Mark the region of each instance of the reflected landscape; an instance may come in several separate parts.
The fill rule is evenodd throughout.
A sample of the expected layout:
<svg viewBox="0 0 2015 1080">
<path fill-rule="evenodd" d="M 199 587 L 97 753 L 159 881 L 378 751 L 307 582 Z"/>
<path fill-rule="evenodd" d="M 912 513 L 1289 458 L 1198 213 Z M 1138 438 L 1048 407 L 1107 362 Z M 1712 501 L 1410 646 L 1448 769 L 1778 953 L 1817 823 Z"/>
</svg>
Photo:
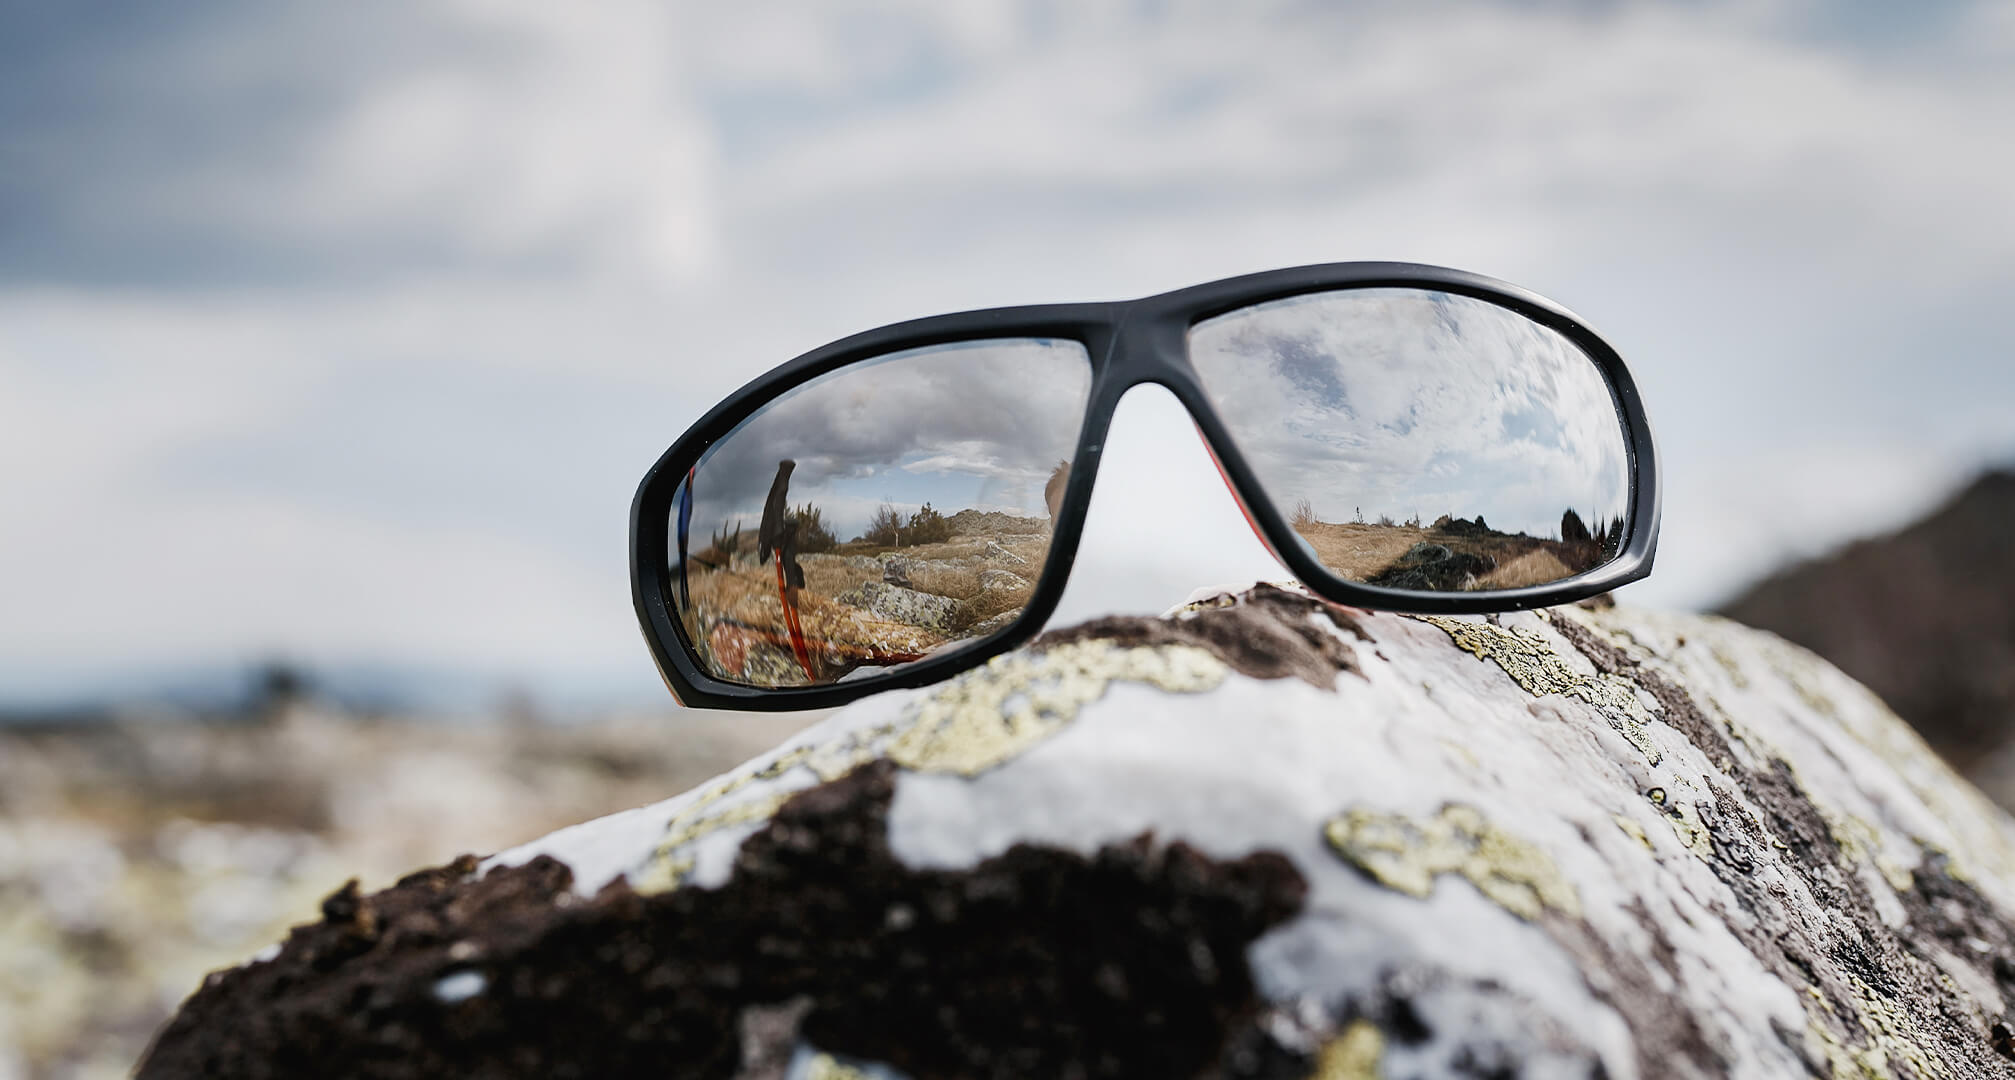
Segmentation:
<svg viewBox="0 0 2015 1080">
<path fill-rule="evenodd" d="M 1543 584 L 1583 573 L 1615 558 L 1623 538 L 1629 495 L 1626 434 L 1608 386 L 1593 362 L 1560 334 L 1487 302 L 1425 289 L 1366 289 L 1313 294 L 1244 309 L 1199 324 L 1190 331 L 1190 354 L 1207 393 L 1277 508 L 1318 562 L 1348 581 L 1415 591 L 1498 590 Z"/>
<path fill-rule="evenodd" d="M 702 665 L 716 678 L 754 686 L 820 685 L 870 675 L 988 638 L 1020 615 L 1047 560 L 1053 523 L 1090 388 L 1089 358 L 1076 342 L 1014 338 L 911 350 L 820 377 L 775 400 L 709 449 L 676 490 L 668 561 L 674 606 Z"/>
</svg>

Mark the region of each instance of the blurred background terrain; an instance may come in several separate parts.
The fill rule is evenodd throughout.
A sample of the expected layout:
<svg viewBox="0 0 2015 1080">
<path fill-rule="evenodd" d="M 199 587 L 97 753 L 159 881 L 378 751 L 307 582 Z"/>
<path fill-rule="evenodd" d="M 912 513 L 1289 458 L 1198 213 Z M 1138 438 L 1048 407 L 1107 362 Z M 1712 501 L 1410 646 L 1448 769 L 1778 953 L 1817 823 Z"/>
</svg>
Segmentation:
<svg viewBox="0 0 2015 1080">
<path fill-rule="evenodd" d="M 1738 621 L 1773 631 L 1822 655 L 1871 688 L 1918 729 L 1931 746 L 2004 807 L 2015 806 L 2015 630 L 2015 471 L 1986 473 L 1927 517 L 1891 534 L 1859 540 L 1825 556 L 1786 569 L 1752 585 L 1719 610 Z"/>
<path fill-rule="evenodd" d="M 1657 427 L 1668 485 L 1658 570 L 1626 602 L 1724 611 L 1818 649 L 1875 687 L 2004 804 L 2015 798 L 2010 716 L 2015 358 L 2015 8 L 1995 2 L 1464 0 L 1450 5 L 942 0 L 864 3 L 290 4 L 0 3 L 0 1080 L 119 1075 L 200 972 L 260 949 L 351 875 L 376 888 L 410 869 L 672 794 L 811 719 L 687 714 L 670 706 L 634 628 L 623 561 L 628 499 L 645 468 L 691 421 L 748 378 L 824 341 L 895 319 L 969 307 L 1131 296 L 1270 267 L 1347 259 L 1421 260 L 1485 272 L 1546 293 L 1588 316 L 1632 364 Z M 1275 575 L 1172 398 L 1147 388 L 1121 406 L 1062 619 L 1163 608 L 1199 584 Z"/>
</svg>

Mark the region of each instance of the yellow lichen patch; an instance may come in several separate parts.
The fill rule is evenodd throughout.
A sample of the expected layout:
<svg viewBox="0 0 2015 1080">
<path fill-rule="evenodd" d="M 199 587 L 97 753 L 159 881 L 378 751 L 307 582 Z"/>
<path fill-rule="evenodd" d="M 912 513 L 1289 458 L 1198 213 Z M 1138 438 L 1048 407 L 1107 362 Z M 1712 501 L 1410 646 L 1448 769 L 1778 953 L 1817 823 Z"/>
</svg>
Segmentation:
<svg viewBox="0 0 2015 1080">
<path fill-rule="evenodd" d="M 1682 845 L 1690 852 L 1703 859 L 1711 859 L 1714 854 L 1711 836 L 1694 806 L 1674 799 L 1660 786 L 1646 792 L 1646 799 L 1655 806 L 1671 827 Z"/>
<path fill-rule="evenodd" d="M 665 835 L 646 864 L 633 876 L 632 888 L 641 893 L 661 892 L 678 887 L 693 867 L 693 859 L 674 857 L 680 848 L 720 828 L 766 819 L 788 798 L 788 794 L 756 798 L 717 814 L 708 814 L 717 803 L 756 782 L 776 779 L 801 764 L 809 765 L 825 779 L 834 778 L 825 775 L 817 756 L 830 753 L 832 748 L 809 744 L 786 751 L 759 769 L 724 777 L 700 792 L 666 823 Z"/>
<path fill-rule="evenodd" d="M 1655 850 L 1649 837 L 1641 826 L 1634 820 L 1624 815 L 1619 814 L 1613 816 L 1613 820 L 1620 830 L 1643 846 L 1646 850 Z"/>
<path fill-rule="evenodd" d="M 770 819 L 794 792 L 782 792 L 756 797 L 733 805 L 717 813 L 705 817 L 680 815 L 668 823 L 667 834 L 633 886 L 637 892 L 646 894 L 677 888 L 694 866 L 693 859 L 673 857 L 679 849 L 719 829 Z"/>
<path fill-rule="evenodd" d="M 1912 870 L 1886 854 L 1881 833 L 1872 824 L 1851 815 L 1824 814 L 1831 834 L 1840 849 L 1842 857 L 1850 863 L 1865 863 L 1874 867 L 1897 893 L 1908 893 L 1914 885 Z"/>
<path fill-rule="evenodd" d="M 1580 914 L 1578 894 L 1543 850 L 1491 824 L 1478 809 L 1460 804 L 1448 804 L 1434 817 L 1422 820 L 1356 808 L 1325 823 L 1324 837 L 1341 856 L 1385 886 L 1420 898 L 1430 895 L 1438 875 L 1457 874 L 1470 881 L 1481 893 L 1517 916 L 1531 921 L 1548 908 L 1574 917 Z"/>
<path fill-rule="evenodd" d="M 869 1074 L 863 1070 L 841 1063 L 829 1054 L 817 1053 L 810 1058 L 802 1074 L 804 1080 L 869 1080 Z"/>
<path fill-rule="evenodd" d="M 1187 613 L 1218 609 L 1236 606 L 1238 599 L 1235 594 L 1227 592 L 1221 592 L 1211 596 L 1184 604 L 1177 611 Z"/>
<path fill-rule="evenodd" d="M 905 769 L 974 775 L 1012 758 L 1068 725 L 1083 706 L 1102 697 L 1113 681 L 1142 682 L 1170 692 L 1199 692 L 1219 685 L 1227 673 L 1226 665 L 1206 650 L 1190 646 L 1120 647 L 1104 641 L 1088 640 L 1060 645 L 1038 653 L 1008 653 L 957 679 L 920 704 L 911 723 L 888 747 L 887 756 Z"/>
<path fill-rule="evenodd" d="M 1382 1075 L 1379 1068 L 1384 1052 L 1384 1039 L 1381 1031 L 1369 1021 L 1360 1018 L 1350 1022 L 1341 1034 L 1324 1045 L 1319 1053 L 1316 1070 L 1310 1075 L 1310 1080 L 1377 1080 Z"/>
<path fill-rule="evenodd" d="M 1498 665 L 1524 690 L 1535 696 L 1560 695 L 1575 697 L 1597 709 L 1609 724 L 1655 766 L 1663 757 L 1650 736 L 1646 725 L 1653 719 L 1629 680 L 1610 674 L 1588 676 L 1574 669 L 1539 633 L 1519 628 L 1507 628 L 1484 622 L 1429 615 L 1408 616 L 1435 626 L 1447 633 L 1459 648 Z"/>
</svg>

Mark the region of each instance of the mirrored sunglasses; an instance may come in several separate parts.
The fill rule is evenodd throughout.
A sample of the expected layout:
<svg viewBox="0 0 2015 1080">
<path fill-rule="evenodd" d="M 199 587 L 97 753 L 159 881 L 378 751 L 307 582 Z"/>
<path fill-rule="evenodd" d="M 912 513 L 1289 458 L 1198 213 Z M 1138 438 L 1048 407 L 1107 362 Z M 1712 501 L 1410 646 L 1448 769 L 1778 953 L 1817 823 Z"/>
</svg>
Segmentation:
<svg viewBox="0 0 2015 1080">
<path fill-rule="evenodd" d="M 1483 613 L 1561 604 L 1606 592 L 1650 572 L 1658 525 L 1658 474 L 1650 430 L 1634 383 L 1618 354 L 1573 314 L 1536 294 L 1476 274 L 1412 264 L 1344 262 L 1232 278 L 1132 301 L 991 309 L 940 316 L 870 330 L 814 350 L 746 384 L 682 435 L 646 474 L 631 508 L 631 562 L 634 605 L 657 664 L 674 696 L 688 706 L 770 710 L 830 707 L 885 688 L 922 685 L 972 667 L 1031 638 L 1056 608 L 1077 549 L 1111 416 L 1123 393 L 1144 381 L 1167 387 L 1187 410 L 1254 530 L 1279 561 L 1315 594 L 1344 605 L 1416 613 Z"/>
</svg>

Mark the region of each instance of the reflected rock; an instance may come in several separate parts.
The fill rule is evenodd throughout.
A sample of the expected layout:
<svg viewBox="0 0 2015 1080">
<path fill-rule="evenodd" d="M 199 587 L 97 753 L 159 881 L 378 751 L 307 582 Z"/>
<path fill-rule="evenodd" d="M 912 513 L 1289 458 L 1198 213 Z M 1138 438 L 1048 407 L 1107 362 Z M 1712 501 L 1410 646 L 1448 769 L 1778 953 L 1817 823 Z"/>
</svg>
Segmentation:
<svg viewBox="0 0 2015 1080">
<path fill-rule="evenodd" d="M 950 633 L 958 608 L 958 602 L 954 599 L 882 582 L 866 582 L 835 597 L 836 602 L 862 608 L 886 621 L 924 628 L 941 633 Z"/>
<path fill-rule="evenodd" d="M 961 637 L 968 640 L 985 638 L 1005 629 L 1023 614 L 1023 610 L 1018 607 L 991 617 L 975 624 L 964 631 Z"/>
<path fill-rule="evenodd" d="M 881 572 L 883 566 L 882 560 L 871 556 L 851 554 L 820 553 L 800 555 L 800 562 L 808 568 L 829 567 L 843 567 Z"/>
<path fill-rule="evenodd" d="M 1047 531 L 1048 522 L 1043 518 L 1022 517 L 998 511 L 985 511 L 966 509 L 946 517 L 946 522 L 953 535 L 1021 535 L 1038 534 Z"/>
<path fill-rule="evenodd" d="M 996 569 L 981 570 L 978 579 L 982 591 L 1006 590 L 1011 591 L 1022 591 L 1030 588 L 1030 581 L 1011 571 Z"/>
<path fill-rule="evenodd" d="M 756 628 L 728 623 L 715 625 L 708 639 L 708 655 L 717 669 L 731 678 L 760 686 L 786 686 L 802 682 L 805 674 L 791 653 L 770 640 L 768 635 Z"/>
<path fill-rule="evenodd" d="M 1004 547 L 996 540 L 989 539 L 981 557 L 1008 563 L 1012 565 L 1027 565 L 1027 560 Z"/>
<path fill-rule="evenodd" d="M 1494 535 L 1492 531 L 1486 524 L 1481 514 L 1472 521 L 1448 516 L 1444 514 L 1434 522 L 1432 528 L 1436 531 L 1445 535 L 1459 537 L 1470 537 Z"/>
<path fill-rule="evenodd" d="M 1454 551 L 1441 544 L 1422 542 L 1414 545 L 1401 557 L 1379 573 L 1367 579 L 1366 584 L 1390 588 L 1420 591 L 1452 591 L 1472 587 L 1476 578 L 1496 568 L 1493 561 L 1471 553 Z"/>
</svg>

